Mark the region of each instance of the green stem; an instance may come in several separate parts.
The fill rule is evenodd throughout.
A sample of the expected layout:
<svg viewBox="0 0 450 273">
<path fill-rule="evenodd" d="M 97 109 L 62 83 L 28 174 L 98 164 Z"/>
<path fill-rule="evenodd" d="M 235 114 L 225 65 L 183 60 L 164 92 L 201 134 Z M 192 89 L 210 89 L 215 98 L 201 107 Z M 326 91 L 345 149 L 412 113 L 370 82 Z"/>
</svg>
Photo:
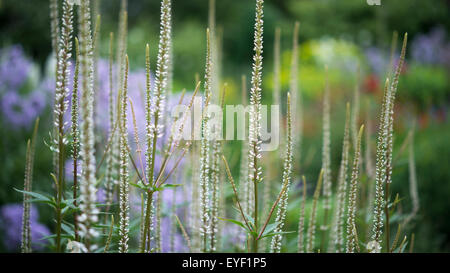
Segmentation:
<svg viewBox="0 0 450 273">
<path fill-rule="evenodd" d="M 143 253 L 145 252 L 146 241 L 150 237 L 146 235 L 150 232 L 149 225 L 150 227 L 150 217 L 151 205 L 153 198 L 153 191 L 148 191 L 147 196 L 147 202 L 145 218 L 145 223 L 143 237 L 142 236 L 143 240 L 141 241 L 140 252 Z"/>
</svg>

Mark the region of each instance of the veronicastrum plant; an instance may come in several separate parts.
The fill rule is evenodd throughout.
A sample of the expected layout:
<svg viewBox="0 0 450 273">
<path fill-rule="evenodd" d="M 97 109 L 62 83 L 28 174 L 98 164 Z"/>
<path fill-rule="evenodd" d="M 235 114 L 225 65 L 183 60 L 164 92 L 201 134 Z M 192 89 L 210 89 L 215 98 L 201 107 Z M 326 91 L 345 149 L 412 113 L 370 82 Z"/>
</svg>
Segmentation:
<svg viewBox="0 0 450 273">
<path fill-rule="evenodd" d="M 221 252 L 225 243 L 224 231 L 228 225 L 235 227 L 238 248 L 251 252 L 268 251 L 276 253 L 285 251 L 291 233 L 288 229 L 289 202 L 296 205 L 295 182 L 301 177 L 301 196 L 298 208 L 297 252 L 403 252 L 409 242 L 402 234 L 402 228 L 412 221 L 419 209 L 413 149 L 410 145 L 409 158 L 413 209 L 399 226 L 392 241 L 390 237 L 390 220 L 400 199 L 391 200 L 389 186 L 392 182 L 393 158 L 394 105 L 399 78 L 405 58 L 407 36 L 405 36 L 397 68 L 392 72 L 390 67 L 384 91 L 378 131 L 375 171 L 370 171 L 371 154 L 368 148 L 362 153 L 363 126 L 358 125 L 360 112 L 359 68 L 357 73 L 352 105 L 346 104 L 341 161 L 337 177 L 333 176 L 331 160 L 331 115 L 335 111 L 326 67 L 322 109 L 322 167 L 312 196 L 308 196 L 308 185 L 300 159 L 303 130 L 304 103 L 299 78 L 299 21 L 294 24 L 292 51 L 285 115 L 286 124 L 282 131 L 282 149 L 272 153 L 268 164 L 263 160 L 266 123 L 264 117 L 266 110 L 262 105 L 264 0 L 256 0 L 251 80 L 248 92 L 246 76 L 242 77 L 242 104 L 248 108 L 248 138 L 244 137 L 240 154 L 240 174 L 236 184 L 226 157 L 226 142 L 222 137 L 222 123 L 216 123 L 218 112 L 221 120 L 225 105 L 227 84 L 221 85 L 221 31 L 216 27 L 214 1 L 210 0 L 209 21 L 206 36 L 206 52 L 203 85 L 198 74 L 193 93 L 183 91 L 177 101 L 178 115 L 169 115 L 169 101 L 173 95 L 173 64 L 171 0 L 162 0 L 159 38 L 154 77 L 151 71 L 150 44 L 145 45 L 145 78 L 143 82 L 143 114 L 145 118 L 144 137 L 138 132 L 139 101 L 131 99 L 131 65 L 127 54 L 128 26 L 127 0 L 121 0 L 117 35 L 109 34 L 108 85 L 108 129 L 104 137 L 95 127 L 97 115 L 95 108 L 98 89 L 98 72 L 101 38 L 99 1 L 95 1 L 94 12 L 91 12 L 91 1 L 50 0 L 51 38 L 56 65 L 53 122 L 48 145 L 53 153 L 53 168 L 50 172 L 55 195 L 32 192 L 32 182 L 38 120 L 27 146 L 23 194 L 24 198 L 21 252 L 32 252 L 30 216 L 32 202 L 44 203 L 55 209 L 55 233 L 47 238 L 56 252 L 136 252 L 147 253 L 163 251 L 164 216 L 167 212 L 165 192 L 172 193 L 170 216 L 171 221 L 170 249 L 175 250 L 175 232 L 181 235 L 188 250 L 194 252 Z M 273 102 L 277 105 L 284 101 L 281 80 L 281 30 L 277 28 L 275 35 Z M 358 200 L 359 190 L 366 177 L 374 177 L 372 200 Z M 235 218 L 226 217 L 225 174 L 233 193 Z M 359 217 L 365 212 L 373 222 L 371 238 L 367 240 L 360 233 Z M 72 159 L 73 185 L 65 178 L 64 163 L 68 156 Z M 188 197 L 184 216 L 178 211 L 178 192 Z M 365 146 L 370 148 L 370 120 L 366 118 Z M 280 174 L 270 168 L 271 162 L 282 166 Z M 107 195 L 104 201 L 97 200 L 97 193 L 103 190 Z M 78 33 L 73 30 L 74 14 L 78 15 Z M 136 193 L 140 199 L 136 214 L 133 199 Z M 65 114 L 70 114 L 70 131 L 66 127 Z M 200 118 L 192 122 L 191 117 L 196 111 Z M 338 184 L 333 194 L 334 178 Z M 200 112 L 195 108 L 198 101 L 201 107 Z M 133 139 L 128 135 L 133 130 Z"/>
</svg>

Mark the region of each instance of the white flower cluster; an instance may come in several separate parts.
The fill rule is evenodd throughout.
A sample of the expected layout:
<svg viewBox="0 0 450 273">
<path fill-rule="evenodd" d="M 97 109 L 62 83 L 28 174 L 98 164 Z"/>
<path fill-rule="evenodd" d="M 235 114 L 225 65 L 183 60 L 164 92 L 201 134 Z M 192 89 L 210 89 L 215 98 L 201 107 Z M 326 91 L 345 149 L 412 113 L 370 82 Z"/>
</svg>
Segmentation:
<svg viewBox="0 0 450 273">
<path fill-rule="evenodd" d="M 330 234 L 331 237 L 328 252 L 343 252 L 344 240 L 344 221 L 347 190 L 348 163 L 349 159 L 350 137 L 350 124 L 349 126 L 350 118 L 350 107 L 347 102 L 346 117 L 344 133 L 342 153 L 340 166 L 339 170 L 338 181 L 337 197 L 336 208 L 333 216 L 332 231 Z"/>
<path fill-rule="evenodd" d="M 357 189 L 359 177 L 360 161 L 361 140 L 363 131 L 364 125 L 362 125 L 359 132 L 357 140 L 357 144 L 354 156 L 352 171 L 348 203 L 347 231 L 347 246 L 346 253 L 353 253 L 357 245 L 357 236 L 354 229 L 356 224 L 356 209 Z"/>
<path fill-rule="evenodd" d="M 263 57 L 262 58 L 263 48 L 263 0 L 256 0 L 256 7 L 255 29 L 254 40 L 254 49 L 255 53 L 253 57 L 252 76 L 251 81 L 250 100 L 249 123 L 249 138 L 248 161 L 248 179 L 247 183 L 251 183 L 256 186 L 262 180 L 261 173 L 262 175 L 261 167 L 257 163 L 261 156 L 261 114 L 260 110 L 261 104 L 262 65 Z"/>
<path fill-rule="evenodd" d="M 119 213 L 120 219 L 119 234 L 120 238 L 119 245 L 119 252 L 124 253 L 128 252 L 129 228 L 129 194 L 128 159 L 128 136 L 127 123 L 128 87 L 128 56 L 126 56 L 124 82 L 121 96 L 120 113 L 120 132 L 119 145 L 120 149 L 119 160 L 120 167 L 119 172 L 119 193 L 120 197 L 119 204 Z"/>
<path fill-rule="evenodd" d="M 95 207 L 96 197 L 95 177 L 96 167 L 95 160 L 93 108 L 93 99 L 94 95 L 93 86 L 93 71 L 92 48 L 90 5 L 90 0 L 82 1 L 79 11 L 80 49 L 80 70 L 82 75 L 81 88 L 81 113 L 82 117 L 81 130 L 81 149 L 80 154 L 82 158 L 82 177 L 80 189 L 80 209 L 81 213 L 77 220 L 80 222 L 80 234 L 84 240 L 88 252 L 95 250 L 96 246 L 90 244 L 90 240 L 98 236 L 98 232 L 93 227 L 98 220 L 99 209 Z"/>
<path fill-rule="evenodd" d="M 286 151 L 284 165 L 282 189 L 286 185 L 287 185 L 284 193 L 281 197 L 279 203 L 275 222 L 278 223 L 274 231 L 276 235 L 272 237 L 271 248 L 271 253 L 281 253 L 281 245 L 282 235 L 281 233 L 284 226 L 285 219 L 287 211 L 288 199 L 288 194 L 291 182 L 292 165 L 293 155 L 292 151 L 293 147 L 292 132 L 292 118 L 290 97 L 290 93 L 288 93 L 287 130 L 287 136 Z"/>
</svg>

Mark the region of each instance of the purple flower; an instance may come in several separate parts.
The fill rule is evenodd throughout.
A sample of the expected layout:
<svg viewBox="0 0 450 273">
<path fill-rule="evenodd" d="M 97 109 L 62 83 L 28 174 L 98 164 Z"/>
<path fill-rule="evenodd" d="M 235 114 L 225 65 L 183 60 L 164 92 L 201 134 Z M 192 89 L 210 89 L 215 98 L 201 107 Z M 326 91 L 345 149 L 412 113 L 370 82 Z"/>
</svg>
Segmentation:
<svg viewBox="0 0 450 273">
<path fill-rule="evenodd" d="M 0 52 L 0 91 L 3 89 L 7 89 L 17 91 L 24 83 L 28 79 L 28 74 L 32 66 L 32 62 L 27 59 L 24 54 L 23 49 L 20 45 L 15 45 L 10 47 L 2 49 Z"/>
<path fill-rule="evenodd" d="M 2 110 L 5 120 L 16 128 L 27 127 L 32 123 L 36 116 L 34 109 L 30 108 L 31 106 L 27 100 L 22 98 L 16 93 L 12 91 L 5 93 L 1 98 L 1 102 Z"/>
<path fill-rule="evenodd" d="M 20 246 L 22 238 L 22 218 L 23 208 L 22 204 L 8 204 L 0 207 L 0 226 L 3 231 L 3 243 L 7 250 L 12 251 L 17 251 Z M 30 220 L 32 243 L 32 248 L 36 250 L 42 250 L 47 242 L 43 237 L 50 235 L 49 229 L 44 225 L 38 222 L 38 212 L 35 206 L 31 206 L 31 211 Z"/>
<path fill-rule="evenodd" d="M 450 65 L 450 43 L 446 42 L 446 33 L 444 28 L 440 27 L 435 27 L 431 32 L 427 34 L 423 34 L 416 36 L 412 43 L 411 50 L 413 59 L 421 63 L 428 64 L 439 64 Z"/>
<path fill-rule="evenodd" d="M 379 75 L 383 74 L 388 68 L 389 64 L 389 60 L 387 56 L 379 49 L 374 47 L 370 47 L 365 50 L 365 53 L 369 66 L 372 70 L 374 72 Z"/>
</svg>

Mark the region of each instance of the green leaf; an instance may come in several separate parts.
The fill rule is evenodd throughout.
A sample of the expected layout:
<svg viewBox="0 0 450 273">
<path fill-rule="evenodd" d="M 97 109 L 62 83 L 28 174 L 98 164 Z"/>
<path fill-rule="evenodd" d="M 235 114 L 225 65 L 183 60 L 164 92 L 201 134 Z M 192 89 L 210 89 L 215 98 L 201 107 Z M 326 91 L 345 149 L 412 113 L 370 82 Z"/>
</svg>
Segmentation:
<svg viewBox="0 0 450 273">
<path fill-rule="evenodd" d="M 163 185 L 159 187 L 155 187 L 154 186 L 153 191 L 157 192 L 155 191 L 161 191 L 167 188 L 173 188 L 178 187 L 183 185 L 181 184 L 163 184 Z"/>
<path fill-rule="evenodd" d="M 265 235 L 260 238 L 263 238 L 270 237 L 280 234 L 280 235 L 283 234 L 295 233 L 295 231 L 285 231 L 283 232 L 273 232 Z"/>
<path fill-rule="evenodd" d="M 144 190 L 148 190 L 148 186 L 147 186 L 141 183 L 143 182 L 139 181 L 138 183 L 131 183 L 130 181 L 130 185 L 131 185 L 140 189 Z"/>
<path fill-rule="evenodd" d="M 267 226 L 265 229 L 263 234 L 262 235 L 263 238 L 266 234 L 268 234 L 274 230 L 281 222 L 276 222 L 268 225 Z"/>
<path fill-rule="evenodd" d="M 36 202 L 47 203 L 55 207 L 56 207 L 56 203 L 55 203 L 53 198 L 49 196 L 45 196 L 45 195 L 39 193 L 26 191 L 22 190 L 19 190 L 15 188 L 13 189 L 21 193 L 34 197 L 35 198 L 28 201 L 31 202 Z"/>
<path fill-rule="evenodd" d="M 245 225 L 245 224 L 239 221 L 232 219 L 223 218 L 219 217 L 220 220 L 222 220 L 230 222 L 235 224 L 245 229 L 245 230 L 249 230 L 248 229 Z"/>
</svg>

